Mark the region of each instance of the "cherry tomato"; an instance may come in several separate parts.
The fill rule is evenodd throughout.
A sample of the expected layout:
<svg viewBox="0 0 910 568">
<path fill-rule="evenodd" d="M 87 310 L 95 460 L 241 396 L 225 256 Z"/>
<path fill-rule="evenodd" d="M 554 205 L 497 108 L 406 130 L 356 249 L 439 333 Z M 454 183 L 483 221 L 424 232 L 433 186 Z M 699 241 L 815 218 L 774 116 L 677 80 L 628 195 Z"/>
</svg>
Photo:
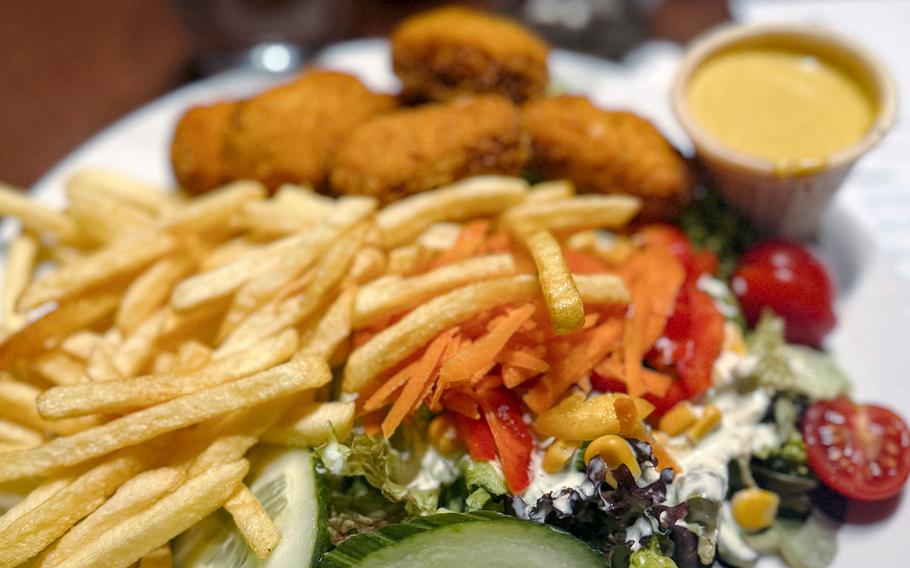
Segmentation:
<svg viewBox="0 0 910 568">
<path fill-rule="evenodd" d="M 903 419 L 890 410 L 874 405 L 857 405 L 844 396 L 830 401 L 815 402 L 805 413 L 802 425 L 802 434 L 807 446 L 808 464 L 819 479 L 831 489 L 849 498 L 866 501 L 886 499 L 899 493 L 910 474 L 910 431 Z"/>
<path fill-rule="evenodd" d="M 799 244 L 780 240 L 763 242 L 750 249 L 742 256 L 731 281 L 733 291 L 741 304 L 746 319 L 750 326 L 755 325 L 764 309 L 769 308 L 786 321 L 786 336 L 788 341 L 818 347 L 836 322 L 832 309 L 833 287 L 827 272 L 815 257 Z"/>
</svg>

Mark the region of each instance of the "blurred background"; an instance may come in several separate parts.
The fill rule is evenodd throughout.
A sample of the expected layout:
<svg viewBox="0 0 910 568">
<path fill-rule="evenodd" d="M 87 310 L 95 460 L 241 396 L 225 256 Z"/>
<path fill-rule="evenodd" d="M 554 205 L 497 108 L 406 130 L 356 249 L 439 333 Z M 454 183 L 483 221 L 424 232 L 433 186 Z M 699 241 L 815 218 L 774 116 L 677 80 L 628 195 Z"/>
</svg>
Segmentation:
<svg viewBox="0 0 910 568">
<path fill-rule="evenodd" d="M 237 65 L 256 65 L 267 69 L 286 70 L 327 44 L 344 39 L 385 35 L 404 17 L 420 9 L 454 2 L 424 1 L 329 0 L 0 0 L 0 41 L 4 47 L 0 60 L 0 180 L 28 188 L 45 172 L 92 135 L 130 111 L 186 83 Z M 684 42 L 699 32 L 729 18 L 726 0 L 477 0 L 458 3 L 506 13 L 535 27 L 556 45 L 617 59 L 650 37 Z"/>
</svg>

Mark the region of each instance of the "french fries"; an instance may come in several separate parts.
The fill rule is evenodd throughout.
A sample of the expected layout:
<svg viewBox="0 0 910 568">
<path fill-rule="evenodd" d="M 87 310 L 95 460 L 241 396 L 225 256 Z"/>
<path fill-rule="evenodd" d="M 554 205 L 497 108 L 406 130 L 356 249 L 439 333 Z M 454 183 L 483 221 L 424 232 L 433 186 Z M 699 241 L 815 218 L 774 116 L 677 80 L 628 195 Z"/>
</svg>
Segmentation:
<svg viewBox="0 0 910 568">
<path fill-rule="evenodd" d="M 363 287 L 358 292 L 355 300 L 353 319 L 354 327 L 358 329 L 365 327 L 386 316 L 415 307 L 440 294 L 473 282 L 511 275 L 515 273 L 515 263 L 510 255 L 491 255 L 469 259 L 458 263 L 443 266 L 420 275 L 409 278 L 378 281 Z"/>
<path fill-rule="evenodd" d="M 248 406 L 289 395 L 307 388 L 317 388 L 327 383 L 332 377 L 324 361 L 313 358 L 299 358 L 288 363 L 233 382 L 201 390 L 127 415 L 102 425 L 71 435 L 57 438 L 37 448 L 9 453 L 0 465 L 0 481 L 47 474 L 64 467 L 80 463 L 124 447 L 141 443 L 162 434 L 198 423 Z"/>
<path fill-rule="evenodd" d="M 641 200 L 632 196 L 616 195 L 584 195 L 556 201 L 532 201 L 510 209 L 503 216 L 503 221 L 511 230 L 529 232 L 537 230 L 548 230 L 554 232 L 575 231 L 594 228 L 615 229 L 624 226 L 637 214 L 641 207 Z"/>
<path fill-rule="evenodd" d="M 149 463 L 153 453 L 147 448 L 126 450 L 87 470 L 48 499 L 22 515 L 0 533 L 0 567 L 7 568 L 15 567 L 35 555 L 61 536 L 81 519 L 97 509 L 118 487 L 138 473 Z"/>
<path fill-rule="evenodd" d="M 128 336 L 165 303 L 174 287 L 186 276 L 191 273 L 194 263 L 186 256 L 170 256 L 159 260 L 150 266 L 132 282 L 125 292 L 115 317 L 115 325 L 122 334 Z"/>
<path fill-rule="evenodd" d="M 66 190 L 68 197 L 78 192 L 91 193 L 98 193 L 107 197 L 146 211 L 155 216 L 163 214 L 177 206 L 175 197 L 164 188 L 158 187 L 138 180 L 130 176 L 106 170 L 96 169 L 86 169 L 75 173 L 66 180 Z"/>
<path fill-rule="evenodd" d="M 26 323 L 26 316 L 17 310 L 17 301 L 30 282 L 35 265 L 38 248 L 37 240 L 27 234 L 22 234 L 14 239 L 7 251 L 5 260 L 2 305 L 2 316 L 3 326 L 8 330 L 18 330 Z"/>
<path fill-rule="evenodd" d="M 132 233 L 76 263 L 71 263 L 37 280 L 24 290 L 18 302 L 18 309 L 32 309 L 47 302 L 65 300 L 98 285 L 114 283 L 118 278 L 141 269 L 177 247 L 177 240 L 163 233 L 152 231 L 143 231 L 138 233 Z"/>
<path fill-rule="evenodd" d="M 549 313 L 554 332 L 558 334 L 566 334 L 580 329 L 584 323 L 584 309 L 581 296 L 569 270 L 558 243 L 551 233 L 545 230 L 539 230 L 531 234 L 522 234 L 525 243 L 537 267 L 541 287 Z"/>
<path fill-rule="evenodd" d="M 33 234 L 54 234 L 62 243 L 75 244 L 80 243 L 81 235 L 78 226 L 74 220 L 64 214 L 40 204 L 29 198 L 24 191 L 17 190 L 7 185 L 0 183 L 0 216 L 13 216 L 18 218 L 26 230 Z"/>
<path fill-rule="evenodd" d="M 225 510 L 232 516 L 239 531 L 253 552 L 260 558 L 266 558 L 277 545 L 281 535 L 255 495 L 245 485 L 240 484 L 235 492 L 224 505 Z"/>
<path fill-rule="evenodd" d="M 126 567 L 173 538 L 223 505 L 232 494 L 249 469 L 249 463 L 244 459 L 230 464 L 217 466 L 191 479 L 179 488 L 156 502 L 151 506 L 132 516 L 86 543 L 79 549 L 55 566 L 61 568 L 80 568 L 94 566 Z"/>
<path fill-rule="evenodd" d="M 111 497 L 53 544 L 44 550 L 32 568 L 44 568 L 54 566 L 77 551 L 96 535 L 112 529 L 122 522 L 145 509 L 181 485 L 185 480 L 186 475 L 183 469 L 174 467 L 163 467 L 143 472 L 123 483 Z"/>
<path fill-rule="evenodd" d="M 0 566 L 171 566 L 169 540 L 221 506 L 228 512 L 253 553 L 265 559 L 280 541 L 279 531 L 242 480 L 249 467 L 243 456 L 257 443 L 307 447 L 350 436 L 355 422 L 357 403 L 326 398 L 332 366 L 344 365 L 341 388 L 347 393 L 361 393 L 444 332 L 512 304 L 545 303 L 555 332 L 569 333 L 597 320 L 585 307 L 629 303 L 629 293 L 620 277 L 605 273 L 573 275 L 561 251 L 597 237 L 593 230 L 624 226 L 641 205 L 633 197 L 577 196 L 569 182 L 528 183 L 515 177 L 474 177 L 379 208 L 378 200 L 365 196 L 325 197 L 305 187 L 284 185 L 269 199 L 260 183 L 239 181 L 191 200 L 115 173 L 93 170 L 74 175 L 66 184 L 69 206 L 62 214 L 0 187 L 0 213 L 19 216 L 26 231 L 8 248 L 2 304 L 3 332 L 0 342 L 0 483 L 45 479 L 0 519 Z M 515 369 L 515 385 L 548 364 L 527 352 L 509 351 L 489 360 Z M 57 266 L 33 280 L 38 255 Z M 416 394 L 411 410 L 430 399 L 428 390 Z M 464 345 L 457 338 L 440 357 Z M 524 322 L 533 330 L 537 316 Z"/>
<path fill-rule="evenodd" d="M 350 433 L 353 425 L 355 406 L 353 402 L 326 402 L 324 403 L 312 403 L 292 410 L 277 424 L 263 434 L 261 440 L 268 444 L 308 447 L 319 445 L 328 441 L 333 431 L 338 440 L 345 440 Z"/>
<path fill-rule="evenodd" d="M 527 192 L 527 183 L 520 179 L 494 176 L 482 176 L 459 182 L 447 187 L 426 192 L 403 199 L 384 208 L 377 216 L 377 224 L 381 232 L 385 248 L 392 248 L 412 240 L 433 224 L 444 221 L 458 221 L 473 217 L 480 217 L 493 215 L 523 200 Z"/>
<path fill-rule="evenodd" d="M 95 382 L 52 388 L 38 396 L 37 407 L 42 416 L 55 419 L 96 413 L 119 412 L 147 407 L 204 389 L 233 381 L 274 367 L 290 358 L 297 348 L 297 333 L 291 329 L 273 338 L 266 339 L 248 350 L 215 360 L 200 369 L 151 375 L 119 381 Z"/>
</svg>

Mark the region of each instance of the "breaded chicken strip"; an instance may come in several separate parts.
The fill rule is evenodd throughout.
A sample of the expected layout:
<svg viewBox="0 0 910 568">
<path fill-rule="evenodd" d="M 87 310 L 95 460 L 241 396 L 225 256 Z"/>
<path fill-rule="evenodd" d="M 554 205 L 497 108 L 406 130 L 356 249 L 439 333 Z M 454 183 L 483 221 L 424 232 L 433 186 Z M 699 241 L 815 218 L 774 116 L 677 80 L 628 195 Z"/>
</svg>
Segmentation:
<svg viewBox="0 0 910 568">
<path fill-rule="evenodd" d="M 330 159 L 340 140 L 355 127 L 378 113 L 394 108 L 396 104 L 394 97 L 372 93 L 357 78 L 344 73 L 314 69 L 292 82 L 264 92 L 241 104 L 233 115 L 225 133 L 225 153 L 232 178 L 256 179 L 272 189 L 284 183 L 299 183 L 321 186 L 327 178 Z"/>
<path fill-rule="evenodd" d="M 176 127 L 170 150 L 173 171 L 180 187 L 192 193 L 200 193 L 221 185 L 229 181 L 230 177 L 224 155 L 224 133 L 237 102 L 218 102 L 213 104 L 193 107 L 184 113 Z"/>
<path fill-rule="evenodd" d="M 646 219 L 667 219 L 676 216 L 690 200 L 693 180 L 684 160 L 650 122 L 632 113 L 607 111 L 597 108 L 587 98 L 572 96 L 559 96 L 528 103 L 522 110 L 522 123 L 532 140 L 533 152 L 531 170 L 545 179 L 570 179 L 581 192 L 631 194 L 643 199 L 642 217 Z"/>
<path fill-rule="evenodd" d="M 376 117 L 358 127 L 342 143 L 336 156 L 331 176 L 332 187 L 340 193 L 373 195 L 386 202 L 475 175 L 488 174 L 518 175 L 529 159 L 529 141 L 520 128 L 519 112 L 508 99 L 493 95 L 462 98 L 451 102 L 401 110 Z"/>
<path fill-rule="evenodd" d="M 509 20 L 458 7 L 447 7 L 422 13 L 405 20 L 395 31 L 391 38 L 393 68 L 403 85 L 403 94 L 406 99 L 444 101 L 469 93 L 497 93 L 519 102 L 541 97 L 548 82 L 547 60 L 548 48 L 546 43 L 521 26 Z"/>
</svg>

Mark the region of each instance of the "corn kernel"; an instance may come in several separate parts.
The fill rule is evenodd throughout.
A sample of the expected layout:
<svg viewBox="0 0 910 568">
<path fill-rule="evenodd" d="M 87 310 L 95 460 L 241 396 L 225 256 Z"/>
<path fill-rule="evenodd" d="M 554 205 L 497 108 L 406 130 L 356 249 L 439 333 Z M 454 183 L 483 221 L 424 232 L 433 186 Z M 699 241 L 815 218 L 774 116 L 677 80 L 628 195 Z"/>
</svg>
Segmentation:
<svg viewBox="0 0 910 568">
<path fill-rule="evenodd" d="M 457 452 L 464 446 L 458 434 L 453 417 L 447 413 L 435 417 L 430 423 L 428 427 L 428 435 L 430 443 L 437 452 L 443 455 L 451 455 Z"/>
<path fill-rule="evenodd" d="M 703 416 L 699 419 L 687 430 L 686 434 L 690 442 L 694 444 L 700 441 L 706 435 L 719 425 L 722 417 L 722 414 L 716 406 L 708 405 L 704 410 Z"/>
<path fill-rule="evenodd" d="M 542 466 L 545 472 L 552 474 L 562 470 L 571 459 L 576 451 L 581 446 L 579 442 L 557 439 L 548 447 L 543 457 Z"/>
<path fill-rule="evenodd" d="M 661 417 L 658 423 L 658 429 L 672 436 L 676 436 L 684 431 L 695 423 L 697 418 L 692 410 L 691 405 L 686 401 L 682 401 L 673 406 L 668 412 Z"/>
<path fill-rule="evenodd" d="M 759 488 L 747 488 L 736 492 L 731 501 L 732 514 L 736 522 L 746 531 L 757 531 L 767 528 L 773 524 L 777 514 L 780 500 L 778 494 Z"/>
<path fill-rule="evenodd" d="M 620 436 L 612 435 L 605 435 L 596 439 L 589 444 L 584 455 L 585 463 L 588 463 L 595 455 L 599 455 L 605 463 L 609 470 L 613 470 L 617 468 L 623 463 L 627 466 L 635 479 L 639 478 L 641 474 L 641 469 L 628 442 Z"/>
</svg>

